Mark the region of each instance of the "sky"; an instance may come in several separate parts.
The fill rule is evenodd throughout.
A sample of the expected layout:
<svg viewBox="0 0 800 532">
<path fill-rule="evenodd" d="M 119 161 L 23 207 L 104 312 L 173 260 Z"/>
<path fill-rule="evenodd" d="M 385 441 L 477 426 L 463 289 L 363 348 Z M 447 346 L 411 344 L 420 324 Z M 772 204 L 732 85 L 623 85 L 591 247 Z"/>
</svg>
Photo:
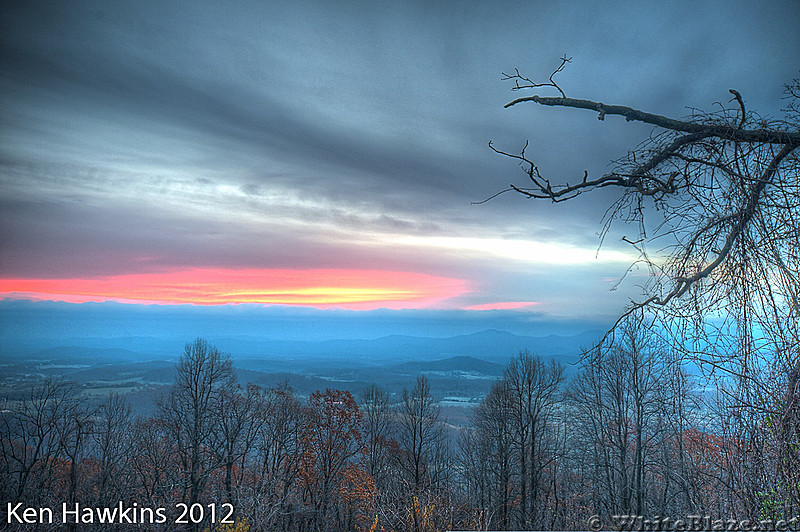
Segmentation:
<svg viewBox="0 0 800 532">
<path fill-rule="evenodd" d="M 261 308 L 305 307 L 322 310 L 440 312 L 548 320 L 577 319 L 612 322 L 631 298 L 636 299 L 648 275 L 635 268 L 618 284 L 637 256 L 620 238 L 636 229 L 615 224 L 600 248 L 599 234 L 605 210 L 616 197 L 613 190 L 557 205 L 506 194 L 480 205 L 474 203 L 526 178 L 516 163 L 489 150 L 488 143 L 514 153 L 527 142 L 542 171 L 557 181 L 599 175 L 653 132 L 651 127 L 577 110 L 503 105 L 519 95 L 501 75 L 516 68 L 530 77 L 545 80 L 565 53 L 573 59 L 557 79 L 568 96 L 626 105 L 679 119 L 695 108 L 711 111 L 729 103 L 731 87 L 742 93 L 749 109 L 780 118 L 782 89 L 800 69 L 800 2 L 434 2 L 90 1 L 5 3 L 0 18 L 0 306 L 11 313 L 23 299 L 47 314 L 55 301 L 65 305 L 173 305 L 175 309 L 238 304 Z"/>
</svg>

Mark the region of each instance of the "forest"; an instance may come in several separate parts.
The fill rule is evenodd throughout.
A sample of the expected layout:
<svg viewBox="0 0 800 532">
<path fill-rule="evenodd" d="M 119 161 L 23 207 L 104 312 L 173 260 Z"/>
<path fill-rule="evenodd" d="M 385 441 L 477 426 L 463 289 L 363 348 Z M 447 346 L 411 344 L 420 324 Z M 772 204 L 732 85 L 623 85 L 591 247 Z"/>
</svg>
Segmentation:
<svg viewBox="0 0 800 532">
<path fill-rule="evenodd" d="M 611 342 L 585 353 L 579 371 L 567 381 L 562 364 L 524 351 L 512 360 L 473 413 L 468 426 L 448 425 L 424 375 L 394 404 L 378 385 L 369 386 L 356 398 L 349 392 L 326 388 L 303 398 L 286 385 L 267 389 L 237 383 L 230 358 L 200 338 L 186 345 L 173 386 L 161 398 L 153 417 L 134 416 L 124 395 L 111 395 L 98 408 L 90 408 L 70 381 L 50 379 L 33 388 L 15 410 L 2 412 L 1 434 L 4 522 L 10 529 L 50 529 L 61 522 L 63 506 L 69 509 L 64 529 L 433 531 L 438 530 L 577 530 L 592 527 L 639 529 L 642 525 L 623 516 L 711 519 L 711 523 L 750 520 L 769 530 L 782 521 L 795 530 L 800 469 L 796 467 L 797 449 L 787 443 L 790 411 L 767 418 L 736 402 L 738 394 L 726 385 L 712 390 L 699 388 L 697 377 L 686 373 L 669 347 L 640 320 L 628 319 Z M 24 521 L 23 508 L 52 508 L 53 522 Z M 133 509 L 120 520 L 103 523 L 94 509 Z M 772 410 L 789 407 L 777 397 Z"/>
</svg>

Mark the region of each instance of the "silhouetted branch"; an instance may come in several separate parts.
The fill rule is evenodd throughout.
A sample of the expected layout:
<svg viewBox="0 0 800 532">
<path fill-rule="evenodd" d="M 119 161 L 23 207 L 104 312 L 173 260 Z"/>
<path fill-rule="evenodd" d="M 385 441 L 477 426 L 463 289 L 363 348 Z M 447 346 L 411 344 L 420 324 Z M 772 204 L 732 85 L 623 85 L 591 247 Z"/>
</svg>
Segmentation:
<svg viewBox="0 0 800 532">
<path fill-rule="evenodd" d="M 665 262 L 673 284 L 667 292 L 653 294 L 642 302 L 634 303 L 621 319 L 638 309 L 651 305 L 664 306 L 685 294 L 696 283 L 708 277 L 725 261 L 756 215 L 763 209 L 791 209 L 796 202 L 785 194 L 783 204 L 762 205 L 765 190 L 772 185 L 781 165 L 800 144 L 800 133 L 792 124 L 759 122 L 760 128 L 746 129 L 748 114 L 741 94 L 733 89 L 729 90 L 739 107 L 736 114 L 724 109 L 715 115 L 696 115 L 691 119 L 679 120 L 620 105 L 610 105 L 592 100 L 568 98 L 552 78 L 570 61 L 565 56 L 548 83 L 535 83 L 515 70 L 515 74 L 504 78 L 515 80 L 513 91 L 551 86 L 559 91 L 560 97 L 534 95 L 516 99 L 506 104 L 506 108 L 525 102 L 595 111 L 602 121 L 606 115 L 624 116 L 627 121 L 639 121 L 665 130 L 636 149 L 613 171 L 592 179 L 587 171 L 573 182 L 555 183 L 543 175 L 536 163 L 525 154 L 528 144 L 517 154 L 498 149 L 490 141 L 489 146 L 494 152 L 517 161 L 529 179 L 526 187 L 514 184 L 478 203 L 482 203 L 512 190 L 528 198 L 560 202 L 572 199 L 587 191 L 613 186 L 624 190 L 624 196 L 608 210 L 608 219 L 620 218 L 641 223 L 644 217 L 643 198 L 651 198 L 666 217 L 657 236 L 676 236 L 679 242 Z M 642 246 L 636 246 L 654 272 L 665 268 L 652 262 Z M 790 274 L 779 252 L 771 259 Z M 796 101 L 798 92 L 796 83 L 786 89 Z M 797 187 L 797 183 L 780 181 L 777 187 Z M 644 226 L 640 225 L 644 240 Z"/>
<path fill-rule="evenodd" d="M 674 131 L 697 134 L 703 137 L 709 137 L 713 136 L 732 141 L 748 143 L 763 143 L 791 145 L 795 146 L 800 145 L 800 132 L 766 129 L 744 130 L 728 125 L 705 124 L 696 122 L 678 120 L 638 110 L 630 107 L 619 105 L 610 105 L 590 100 L 561 97 L 544 97 L 537 95 L 514 99 L 503 107 L 508 108 L 520 103 L 532 101 L 541 105 L 567 107 L 597 111 L 601 120 L 607 115 L 615 115 L 624 116 L 627 121 L 639 121 Z"/>
<path fill-rule="evenodd" d="M 506 74 L 504 71 L 502 80 L 514 80 L 515 86 L 511 89 L 514 91 L 525 89 L 545 87 L 553 87 L 560 93 L 562 97 L 565 97 L 565 93 L 554 80 L 554 76 L 560 72 L 565 68 L 566 64 L 570 62 L 572 58 L 565 55 L 561 57 L 561 64 L 549 75 L 549 82 L 545 83 L 537 83 L 527 77 L 521 75 L 517 67 L 514 74 Z"/>
</svg>

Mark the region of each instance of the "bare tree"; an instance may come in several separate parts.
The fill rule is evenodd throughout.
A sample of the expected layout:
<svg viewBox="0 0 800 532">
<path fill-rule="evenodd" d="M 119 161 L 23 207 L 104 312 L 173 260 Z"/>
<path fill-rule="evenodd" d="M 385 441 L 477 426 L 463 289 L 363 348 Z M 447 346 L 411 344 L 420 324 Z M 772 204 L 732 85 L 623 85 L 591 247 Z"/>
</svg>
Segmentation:
<svg viewBox="0 0 800 532">
<path fill-rule="evenodd" d="M 475 443 L 482 452 L 480 467 L 488 479 L 486 493 L 480 495 L 486 502 L 481 507 L 485 509 L 490 517 L 489 523 L 500 529 L 508 529 L 511 525 L 514 502 L 518 493 L 515 487 L 515 480 L 521 477 L 516 459 L 519 448 L 515 454 L 515 439 L 518 435 L 518 427 L 514 418 L 515 398 L 508 382 L 504 380 L 495 383 L 476 409 L 473 421 L 477 435 Z"/>
<path fill-rule="evenodd" d="M 552 526 L 559 508 L 556 473 L 563 433 L 557 407 L 563 396 L 561 388 L 564 381 L 564 368 L 554 360 L 549 363 L 525 350 L 520 352 L 507 366 L 503 379 L 495 383 L 476 409 L 472 419 L 474 430 L 465 432 L 462 437 L 461 460 L 477 470 L 467 474 L 470 483 L 476 490 L 476 501 L 481 512 L 475 518 L 496 528 L 543 529 Z"/>
<path fill-rule="evenodd" d="M 796 421 L 778 427 L 773 420 L 795 420 L 798 388 L 791 376 L 800 359 L 800 194 L 800 81 L 796 80 L 786 87 L 786 114 L 783 120 L 764 118 L 747 109 L 743 95 L 731 88 L 729 102 L 714 113 L 695 112 L 685 119 L 674 119 L 625 106 L 569 97 L 554 79 L 570 60 L 565 56 L 546 82 L 537 82 L 516 70 L 504 78 L 514 82 L 513 91 L 555 91 L 555 96 L 535 94 L 514 99 L 506 108 L 528 103 L 592 111 L 601 120 L 615 115 L 654 126 L 652 136 L 616 162 L 613 171 L 593 177 L 588 170 L 574 178 L 550 179 L 527 153 L 527 145 L 517 154 L 491 147 L 496 152 L 518 162 L 528 179 L 525 185 L 511 185 L 508 189 L 530 198 L 562 202 L 599 189 L 617 189 L 621 194 L 608 209 L 601 235 L 605 236 L 614 220 L 637 225 L 637 236 L 622 238 L 639 253 L 640 261 L 650 272 L 643 299 L 632 302 L 617 323 L 645 308 L 663 320 L 661 331 L 672 335 L 672 347 L 699 364 L 700 370 L 726 394 L 724 410 L 739 412 L 739 429 L 752 436 L 758 432 L 764 441 L 751 450 L 774 474 L 786 479 L 776 496 L 789 516 L 800 507 L 797 490 L 791 480 L 800 468 L 797 454 L 789 451 L 796 442 Z M 762 495 L 759 504 L 748 504 L 747 517 L 754 517 L 765 503 Z"/>
<path fill-rule="evenodd" d="M 220 407 L 224 396 L 231 393 L 235 383 L 230 357 L 223 354 L 204 340 L 199 338 L 191 343 L 187 343 L 177 368 L 176 381 L 169 395 L 159 404 L 159 410 L 175 442 L 180 459 L 183 477 L 183 490 L 188 504 L 196 504 L 207 483 L 210 473 L 220 465 L 216 458 L 220 454 L 213 451 L 215 425 L 219 422 Z"/>
<path fill-rule="evenodd" d="M 95 419 L 95 409 L 74 394 L 65 404 L 65 408 L 60 419 L 56 425 L 59 441 L 60 453 L 65 460 L 68 470 L 68 480 L 65 500 L 71 504 L 77 503 L 78 498 L 78 491 L 83 463 L 90 449 L 89 445 Z M 73 523 L 67 528 L 73 530 L 77 529 L 77 524 Z"/>
<path fill-rule="evenodd" d="M 251 495 L 246 513 L 253 521 L 262 523 L 265 528 L 289 530 L 293 516 L 292 495 L 300 468 L 303 451 L 303 433 L 308 415 L 287 383 L 258 393 L 254 413 L 255 434 L 253 462 L 251 466 L 254 478 Z"/>
<path fill-rule="evenodd" d="M 180 466 L 180 459 L 173 433 L 165 420 L 156 418 L 140 419 L 136 420 L 132 428 L 133 447 L 135 451 L 129 458 L 129 466 L 134 486 L 134 492 L 139 500 L 152 506 L 159 505 L 173 505 L 182 500 L 184 479 Z"/>
<path fill-rule="evenodd" d="M 212 449 L 217 453 L 216 460 L 223 465 L 225 471 L 224 488 L 226 500 L 230 502 L 233 498 L 234 468 L 235 464 L 249 452 L 254 440 L 255 430 L 253 419 L 253 412 L 255 408 L 257 391 L 255 387 L 249 386 L 243 390 L 239 387 L 221 390 L 215 409 L 217 421 L 214 425 Z"/>
<path fill-rule="evenodd" d="M 412 492 L 436 485 L 438 469 L 435 459 L 444 440 L 444 435 L 440 420 L 441 410 L 431 394 L 429 380 L 423 375 L 419 375 L 412 391 L 404 390 L 400 407 L 398 440 L 402 451 L 400 464 L 405 473 L 407 481 Z"/>
<path fill-rule="evenodd" d="M 6 500 L 25 501 L 29 503 L 44 504 L 43 497 L 49 494 L 55 495 L 58 489 L 53 485 L 62 472 L 54 472 L 67 431 L 66 425 L 70 420 L 69 414 L 73 409 L 77 392 L 75 383 L 61 379 L 49 378 L 34 387 L 15 409 L 0 414 L 0 446 L 5 474 L 3 485 L 3 495 Z M 81 429 L 81 437 L 85 435 L 85 430 Z"/>
<path fill-rule="evenodd" d="M 382 490 L 386 486 L 390 472 L 390 463 L 392 416 L 389 404 L 389 394 L 375 384 L 371 384 L 364 389 L 361 398 L 361 411 L 363 415 L 364 433 L 364 440 L 366 448 L 367 471 L 375 481 L 377 487 Z"/>
<path fill-rule="evenodd" d="M 548 364 L 526 350 L 520 352 L 517 358 L 513 359 L 506 369 L 504 378 L 511 400 L 511 414 L 515 433 L 514 444 L 520 469 L 519 476 L 520 509 L 519 516 L 519 526 L 542 525 L 539 512 L 548 503 L 542 493 L 546 488 L 544 473 L 552 464 L 555 458 L 552 446 L 551 431 L 555 404 L 560 400 L 560 389 L 564 379 L 563 366 L 554 361 Z"/>
<path fill-rule="evenodd" d="M 702 400 L 690 376 L 684 367 L 673 360 L 661 361 L 657 373 L 660 385 L 655 389 L 656 412 L 653 426 L 652 464 L 661 480 L 648 488 L 655 513 L 659 515 L 693 515 L 703 511 L 709 512 L 709 505 L 704 498 L 705 493 L 713 492 L 713 472 L 707 470 L 698 460 L 697 451 L 705 451 L 709 449 L 708 441 L 711 436 L 706 433 L 705 419 L 700 413 L 703 406 Z"/>
<path fill-rule="evenodd" d="M 98 465 L 98 475 L 95 481 L 98 500 L 101 505 L 109 506 L 118 501 L 124 499 L 129 482 L 129 473 L 128 468 L 130 456 L 133 449 L 133 437 L 131 427 L 133 423 L 130 407 L 124 397 L 117 394 L 110 394 L 106 401 L 100 405 L 93 435 L 93 444 L 94 452 Z"/>
<path fill-rule="evenodd" d="M 652 305 L 663 306 L 688 294 L 704 298 L 705 306 L 720 302 L 731 295 L 730 279 L 740 265 L 735 255 L 737 249 L 745 247 L 759 263 L 754 269 L 772 273 L 769 283 L 784 290 L 780 302 L 798 304 L 797 255 L 800 225 L 798 218 L 799 194 L 797 148 L 800 144 L 796 109 L 800 91 L 798 80 L 788 87 L 789 107 L 796 112 L 787 114 L 788 121 L 770 121 L 746 110 L 742 96 L 735 89 L 730 91 L 738 106 L 710 114 L 697 113 L 685 120 L 673 119 L 624 106 L 568 97 L 552 78 L 572 59 L 565 56 L 547 83 L 536 83 L 517 72 L 504 78 L 515 81 L 514 91 L 550 87 L 561 93 L 554 97 L 535 95 L 513 99 L 506 108 L 526 102 L 594 111 L 600 120 L 615 115 L 652 125 L 661 130 L 618 162 L 615 171 L 590 179 L 588 170 L 571 184 L 553 184 L 526 153 L 512 154 L 491 146 L 494 151 L 518 161 L 530 181 L 524 186 L 511 185 L 506 191 L 515 191 L 527 197 L 562 202 L 599 188 L 613 187 L 622 191 L 622 197 L 608 209 L 608 221 L 619 219 L 640 224 L 640 238 L 628 241 L 641 252 L 642 260 L 657 273 L 666 274 L 652 282 L 652 296 L 632 307 Z M 645 243 L 662 241 L 671 236 L 671 243 L 661 251 L 669 258 L 658 262 L 659 253 L 648 253 Z M 656 216 L 664 217 L 649 234 L 645 230 L 645 214 Z M 689 290 L 705 280 L 702 290 Z"/>
<path fill-rule="evenodd" d="M 492 486 L 493 481 L 487 457 L 491 456 L 491 442 L 484 435 L 484 431 L 480 429 L 477 419 L 472 419 L 472 426 L 463 428 L 460 432 L 458 441 L 459 461 L 459 469 L 461 480 L 461 490 L 467 502 L 470 516 L 468 523 L 471 529 L 480 530 L 488 530 L 495 519 L 493 497 L 497 493 Z M 475 411 L 476 418 L 478 410 Z"/>
<path fill-rule="evenodd" d="M 649 485 L 655 474 L 653 468 L 656 443 L 665 429 L 661 419 L 664 397 L 659 391 L 667 382 L 669 358 L 655 337 L 648 335 L 641 321 L 628 318 L 613 343 L 602 344 L 588 352 L 583 361 L 581 372 L 571 385 L 570 396 L 581 431 L 587 434 L 595 470 L 592 484 L 597 486 L 595 497 L 596 510 L 603 515 L 627 514 L 646 515 L 655 505 Z"/>
</svg>

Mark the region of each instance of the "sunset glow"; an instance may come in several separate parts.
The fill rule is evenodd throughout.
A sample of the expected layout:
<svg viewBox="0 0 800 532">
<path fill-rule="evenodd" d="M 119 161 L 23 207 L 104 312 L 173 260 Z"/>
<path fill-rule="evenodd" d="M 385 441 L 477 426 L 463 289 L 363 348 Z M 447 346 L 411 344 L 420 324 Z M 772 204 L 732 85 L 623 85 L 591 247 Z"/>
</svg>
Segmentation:
<svg viewBox="0 0 800 532">
<path fill-rule="evenodd" d="M 234 270 L 230 269 L 192 269 L 160 273 L 130 274 L 84 279 L 0 279 L 0 295 L 10 298 L 23 298 L 64 301 L 77 303 L 111 301 L 168 304 L 187 304 L 208 305 L 246 303 L 352 308 L 394 308 L 425 307 L 445 299 L 463 294 L 467 291 L 466 282 L 462 280 L 415 273 L 387 271 L 317 269 L 309 270 L 257 269 Z"/>
</svg>

